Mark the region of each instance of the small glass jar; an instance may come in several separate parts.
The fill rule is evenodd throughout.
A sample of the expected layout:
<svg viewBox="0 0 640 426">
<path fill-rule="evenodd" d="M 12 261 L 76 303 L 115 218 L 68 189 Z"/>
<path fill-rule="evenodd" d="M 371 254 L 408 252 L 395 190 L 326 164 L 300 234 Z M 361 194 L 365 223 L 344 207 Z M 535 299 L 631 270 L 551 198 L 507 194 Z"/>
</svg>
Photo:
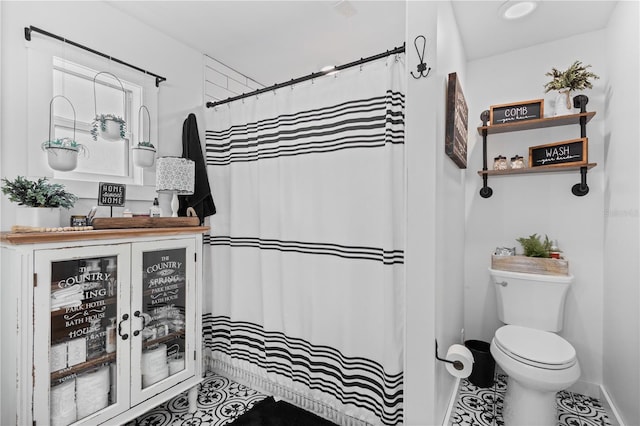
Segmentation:
<svg viewBox="0 0 640 426">
<path fill-rule="evenodd" d="M 506 157 L 500 155 L 494 158 L 494 164 L 493 169 L 496 170 L 506 170 L 508 167 L 507 161 Z"/>
<path fill-rule="evenodd" d="M 525 165 L 523 157 L 518 155 L 514 155 L 516 156 L 511 157 L 510 163 L 510 167 L 513 169 L 518 169 L 525 168 Z"/>
</svg>

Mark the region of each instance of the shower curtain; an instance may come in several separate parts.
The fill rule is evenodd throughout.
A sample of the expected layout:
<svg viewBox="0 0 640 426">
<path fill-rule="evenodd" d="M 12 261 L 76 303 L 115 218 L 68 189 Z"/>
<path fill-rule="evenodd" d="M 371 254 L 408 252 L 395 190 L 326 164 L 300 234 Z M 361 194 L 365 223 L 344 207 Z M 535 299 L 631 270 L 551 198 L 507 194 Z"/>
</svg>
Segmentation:
<svg viewBox="0 0 640 426">
<path fill-rule="evenodd" d="M 204 319 L 205 345 L 211 352 L 211 368 L 312 411 L 339 424 L 401 424 L 403 392 L 404 252 L 404 55 L 398 55 L 309 81 L 207 110 L 206 151 L 207 168 L 218 211 L 210 220 L 211 234 L 204 239 L 208 263 L 205 284 L 213 285 L 209 309 Z"/>
</svg>

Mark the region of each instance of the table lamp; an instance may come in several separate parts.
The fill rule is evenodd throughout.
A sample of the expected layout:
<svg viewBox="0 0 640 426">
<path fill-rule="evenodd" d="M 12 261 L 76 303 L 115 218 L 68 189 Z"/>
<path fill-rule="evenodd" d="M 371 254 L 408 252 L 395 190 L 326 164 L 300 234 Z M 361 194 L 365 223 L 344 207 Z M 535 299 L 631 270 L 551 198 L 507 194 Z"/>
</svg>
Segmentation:
<svg viewBox="0 0 640 426">
<path fill-rule="evenodd" d="M 172 217 L 177 217 L 177 214 L 179 206 L 178 195 L 190 195 L 194 193 L 195 171 L 195 162 L 186 158 L 176 157 L 158 157 L 156 165 L 156 191 L 160 193 L 167 192 L 173 193 L 171 203 L 172 213 Z"/>
</svg>

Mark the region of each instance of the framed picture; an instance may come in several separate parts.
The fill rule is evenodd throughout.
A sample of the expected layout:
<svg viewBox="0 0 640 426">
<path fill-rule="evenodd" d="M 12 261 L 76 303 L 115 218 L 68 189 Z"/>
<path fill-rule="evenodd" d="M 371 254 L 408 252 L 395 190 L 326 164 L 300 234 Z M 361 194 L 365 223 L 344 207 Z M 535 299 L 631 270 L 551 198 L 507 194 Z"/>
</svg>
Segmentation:
<svg viewBox="0 0 640 426">
<path fill-rule="evenodd" d="M 467 148 L 468 126 L 468 107 L 459 81 L 455 72 L 448 75 L 446 110 L 445 137 L 445 152 L 455 163 L 460 168 L 465 169 L 467 166 Z"/>
</svg>

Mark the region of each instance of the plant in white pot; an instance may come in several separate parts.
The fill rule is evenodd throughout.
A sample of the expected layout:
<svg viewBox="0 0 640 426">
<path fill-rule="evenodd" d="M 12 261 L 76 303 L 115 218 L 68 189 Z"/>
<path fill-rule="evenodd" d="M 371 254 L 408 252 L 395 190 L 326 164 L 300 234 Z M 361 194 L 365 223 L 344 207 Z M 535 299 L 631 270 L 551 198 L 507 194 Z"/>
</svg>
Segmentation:
<svg viewBox="0 0 640 426">
<path fill-rule="evenodd" d="M 68 98 L 61 95 L 55 95 L 50 102 L 49 125 L 49 135 L 47 141 L 42 143 L 41 148 L 47 153 L 48 163 L 53 170 L 62 171 L 69 171 L 74 170 L 77 166 L 77 162 L 79 153 L 86 154 L 86 150 L 84 146 L 75 141 L 76 127 L 76 114 L 73 105 Z M 52 139 L 52 108 L 54 100 L 59 97 L 65 99 L 69 104 L 73 112 L 74 125 L 73 134 L 73 138 L 66 137 L 58 139 Z"/>
<path fill-rule="evenodd" d="M 2 193 L 8 196 L 9 200 L 25 207 L 16 215 L 20 225 L 40 227 L 60 227 L 60 208 L 64 208 L 68 209 L 73 207 L 78 198 L 73 194 L 66 191 L 63 185 L 49 182 L 46 177 L 33 181 L 19 175 L 15 180 L 9 180 L 6 178 L 2 178 Z"/>
<path fill-rule="evenodd" d="M 122 140 L 126 134 L 126 122 L 122 117 L 112 114 L 97 114 L 92 122 L 91 134 L 94 140 L 97 140 L 98 135 L 104 139 L 111 141 Z"/>
<path fill-rule="evenodd" d="M 109 141 L 115 141 L 122 140 L 126 134 L 126 123 L 124 119 L 116 114 L 108 113 L 106 114 L 98 113 L 97 103 L 96 82 L 97 77 L 101 74 L 107 74 L 113 77 L 118 82 L 123 94 L 123 115 L 126 110 L 126 93 L 123 85 L 119 78 L 112 73 L 103 71 L 96 74 L 93 79 L 94 97 L 94 103 L 95 117 L 92 122 L 92 128 L 91 133 L 94 140 L 97 140 L 98 135 L 102 138 Z"/>
<path fill-rule="evenodd" d="M 599 76 L 587 69 L 592 65 L 583 65 L 581 61 L 575 61 L 567 70 L 561 71 L 555 68 L 545 74 L 545 75 L 553 78 L 544 85 L 546 94 L 551 91 L 558 91 L 555 104 L 555 116 L 564 115 L 573 113 L 573 109 L 571 92 L 589 89 L 593 87 L 591 80 L 599 79 Z"/>
<path fill-rule="evenodd" d="M 150 128 L 150 117 L 149 112 L 146 106 L 142 105 L 139 110 L 139 121 L 138 136 L 139 143 L 134 147 L 132 147 L 133 159 L 134 165 L 141 167 L 150 167 L 154 165 L 156 150 L 154 146 L 150 141 L 150 129 L 146 140 L 139 135 L 144 133 L 143 129 L 144 125 L 141 114 L 143 109 L 147 112 L 148 122 Z"/>
</svg>

